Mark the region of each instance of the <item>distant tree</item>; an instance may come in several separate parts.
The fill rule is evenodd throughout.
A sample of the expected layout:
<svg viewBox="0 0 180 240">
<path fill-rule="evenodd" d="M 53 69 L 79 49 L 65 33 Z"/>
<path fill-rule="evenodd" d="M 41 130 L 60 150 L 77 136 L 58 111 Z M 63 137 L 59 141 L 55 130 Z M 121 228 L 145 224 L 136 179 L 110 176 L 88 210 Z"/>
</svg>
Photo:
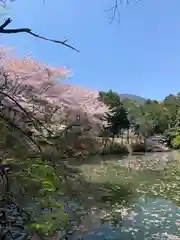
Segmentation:
<svg viewBox="0 0 180 240">
<path fill-rule="evenodd" d="M 164 99 L 163 104 L 165 109 L 167 109 L 169 117 L 169 128 L 172 128 L 173 127 L 176 120 L 177 112 L 179 108 L 180 104 L 180 99 L 178 95 L 177 96 L 172 94 L 169 95 Z"/>
<path fill-rule="evenodd" d="M 151 104 L 152 101 L 149 99 L 148 98 L 145 102 L 145 104 L 148 104 L 146 105 Z"/>
<path fill-rule="evenodd" d="M 155 133 L 162 133 L 167 129 L 168 125 L 168 111 L 164 108 L 163 104 L 161 104 L 158 102 L 153 100 L 153 101 L 149 99 L 144 104 L 140 105 L 135 104 L 131 101 L 127 102 L 128 101 L 124 102 L 123 103 L 126 108 L 128 112 L 129 119 L 131 126 L 131 128 L 137 136 L 141 136 L 145 138 Z"/>
<path fill-rule="evenodd" d="M 113 108 L 119 105 L 120 105 L 120 97 L 118 93 L 114 92 L 111 90 L 110 90 L 107 92 L 100 91 L 99 94 L 99 100 L 101 101 L 110 108 Z"/>
<path fill-rule="evenodd" d="M 107 119 L 109 130 L 112 135 L 113 140 L 114 138 L 114 137 L 118 135 L 123 131 L 126 129 L 129 129 L 130 123 L 128 119 L 128 114 L 126 110 L 125 109 L 122 104 L 119 105 L 111 109 L 110 113 L 107 113 Z"/>
<path fill-rule="evenodd" d="M 110 134 L 112 137 L 113 141 L 115 136 L 119 136 L 119 134 L 122 134 L 125 129 L 129 129 L 130 125 L 130 123 L 128 117 L 128 113 L 126 109 L 124 107 L 120 99 L 120 97 L 118 93 L 114 92 L 111 90 L 107 91 L 109 92 L 99 92 L 99 100 L 109 107 L 110 111 L 109 112 L 105 114 L 105 119 L 107 120 L 108 126 L 107 128 L 106 126 L 106 134 Z"/>
<path fill-rule="evenodd" d="M 146 112 L 146 117 L 148 121 L 151 121 L 152 125 L 153 133 L 163 133 L 168 127 L 169 121 L 168 117 L 169 118 L 167 109 L 165 109 L 163 105 L 157 102 L 153 101 L 150 102 L 152 103 L 146 104 L 144 106 L 145 110 L 147 113 Z"/>
</svg>

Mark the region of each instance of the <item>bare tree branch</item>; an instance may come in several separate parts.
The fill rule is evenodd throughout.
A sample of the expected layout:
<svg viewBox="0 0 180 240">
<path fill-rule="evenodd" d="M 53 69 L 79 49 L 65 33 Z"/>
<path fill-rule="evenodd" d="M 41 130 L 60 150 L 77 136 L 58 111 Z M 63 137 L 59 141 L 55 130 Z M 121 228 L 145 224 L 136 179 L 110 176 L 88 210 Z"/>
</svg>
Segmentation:
<svg viewBox="0 0 180 240">
<path fill-rule="evenodd" d="M 122 0 L 115 0 L 115 3 L 114 3 L 113 7 L 112 7 L 106 11 L 108 12 L 112 12 L 112 16 L 108 19 L 110 19 L 110 24 L 113 22 L 116 16 L 117 15 L 118 15 L 118 19 L 120 22 L 120 15 L 119 4 L 123 3 L 122 2 Z"/>
<path fill-rule="evenodd" d="M 0 115 L 0 119 L 2 119 L 6 121 L 8 125 L 18 130 L 19 131 L 31 141 L 39 150 L 39 152 L 42 152 L 41 148 L 34 139 L 30 136 L 23 130 L 18 126 L 12 122 L 7 118 L 3 116 Z"/>
<path fill-rule="evenodd" d="M 33 36 L 47 41 L 51 41 L 52 42 L 61 44 L 76 51 L 76 52 L 80 52 L 76 48 L 71 45 L 67 44 L 67 39 L 63 41 L 58 40 L 54 40 L 49 38 L 44 37 L 34 33 L 30 28 L 25 28 L 9 29 L 4 29 L 7 25 L 11 23 L 12 20 L 9 17 L 0 27 L 0 33 L 8 34 L 21 33 L 27 33 Z"/>
<path fill-rule="evenodd" d="M 120 22 L 120 12 L 119 8 L 120 10 L 120 5 L 122 5 L 124 3 L 126 6 L 132 3 L 132 0 L 114 0 L 114 4 L 111 8 L 106 11 L 107 12 L 112 12 L 112 16 L 108 19 L 110 19 L 110 24 L 113 22 L 116 16 L 118 17 L 118 22 Z M 134 0 L 135 2 L 139 2 L 139 0 Z"/>
<path fill-rule="evenodd" d="M 0 31 L 1 31 L 9 24 L 10 24 L 12 20 L 9 18 L 0 26 Z"/>
</svg>

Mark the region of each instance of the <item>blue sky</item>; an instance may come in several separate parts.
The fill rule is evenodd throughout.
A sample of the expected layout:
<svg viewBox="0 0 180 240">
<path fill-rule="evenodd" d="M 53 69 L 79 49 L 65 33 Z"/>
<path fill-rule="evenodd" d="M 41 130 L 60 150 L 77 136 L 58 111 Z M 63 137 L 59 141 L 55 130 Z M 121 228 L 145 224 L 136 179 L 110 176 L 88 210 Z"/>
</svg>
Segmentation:
<svg viewBox="0 0 180 240">
<path fill-rule="evenodd" d="M 77 47 L 81 53 L 76 52 L 57 44 L 39 40 L 27 34 L 21 34 L 1 36 L 0 45 L 8 45 L 16 48 L 19 55 L 23 56 L 24 54 L 32 53 L 34 59 L 45 62 L 53 66 L 66 66 L 72 69 L 73 73 L 73 77 L 67 81 L 85 88 L 104 90 L 111 89 L 120 93 L 129 93 L 160 100 L 170 93 L 177 93 L 180 89 L 180 0 L 140 0 L 137 4 L 135 0 L 131 0 L 132 4 L 127 7 L 123 4 L 120 9 L 121 13 L 120 25 L 116 20 L 110 25 L 108 18 L 111 14 L 104 11 L 113 6 L 114 0 L 91 0 L 87 1 L 81 0 L 46 0 L 46 4 L 42 4 L 42 0 L 16 0 L 11 6 L 8 12 L 13 17 L 12 27 L 30 27 L 35 32 L 48 37 L 56 39 L 63 39 L 68 38 L 70 43 Z"/>
</svg>

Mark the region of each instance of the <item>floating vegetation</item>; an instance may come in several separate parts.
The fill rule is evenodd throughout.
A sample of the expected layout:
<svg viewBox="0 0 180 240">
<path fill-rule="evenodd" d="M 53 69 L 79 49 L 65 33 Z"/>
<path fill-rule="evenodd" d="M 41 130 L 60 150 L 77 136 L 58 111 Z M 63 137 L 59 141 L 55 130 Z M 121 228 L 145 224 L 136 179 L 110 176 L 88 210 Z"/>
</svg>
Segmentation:
<svg viewBox="0 0 180 240">
<path fill-rule="evenodd" d="M 83 171 L 87 174 L 92 175 L 89 177 L 91 184 L 99 182 L 102 187 L 100 192 L 101 196 L 100 200 L 104 203 L 108 204 L 109 208 L 102 219 L 102 226 L 107 223 L 111 226 L 115 226 L 117 235 L 120 238 L 115 238 L 114 232 L 110 231 L 111 239 L 128 238 L 133 237 L 133 239 L 170 239 L 177 240 L 180 235 L 180 162 L 178 157 L 177 160 L 173 159 L 171 153 L 166 154 L 166 156 L 161 156 L 158 158 L 157 154 L 130 159 L 104 162 L 104 170 L 101 162 L 101 167 L 99 164 L 86 166 L 82 166 Z M 108 230 L 103 227 L 97 231 L 96 231 L 88 237 L 84 237 L 83 239 L 103 239 L 97 236 L 101 231 L 103 236 L 108 236 L 104 233 Z M 174 156 L 180 156 L 177 152 Z M 94 171 L 91 170 L 93 167 Z"/>
</svg>

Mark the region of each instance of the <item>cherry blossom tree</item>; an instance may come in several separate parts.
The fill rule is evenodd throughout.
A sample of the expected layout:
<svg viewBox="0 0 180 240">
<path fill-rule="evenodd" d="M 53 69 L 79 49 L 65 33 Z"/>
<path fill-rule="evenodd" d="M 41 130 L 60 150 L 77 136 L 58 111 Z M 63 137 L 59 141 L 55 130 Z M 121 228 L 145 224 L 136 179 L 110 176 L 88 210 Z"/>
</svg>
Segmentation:
<svg viewBox="0 0 180 240">
<path fill-rule="evenodd" d="M 48 87 L 57 84 L 54 80 L 55 77 L 65 78 L 69 75 L 69 71 L 61 67 L 57 68 L 53 68 L 35 61 L 30 56 L 20 60 L 12 57 L 10 52 L 6 48 L 1 48 L 0 55 L 1 62 L 0 71 L 0 177 L 1 204 L 0 215 L 2 216 L 1 223 L 9 223 L 9 219 L 2 213 L 8 211 L 8 203 L 14 206 L 13 212 L 18 212 L 23 219 L 22 212 L 26 215 L 26 224 L 28 224 L 29 232 L 35 237 L 40 234 L 55 234 L 56 223 L 53 219 L 55 213 L 62 217 L 58 218 L 57 230 L 60 229 L 67 223 L 67 215 L 63 210 L 63 205 L 53 200 L 51 195 L 59 192 L 59 187 L 61 183 L 58 178 L 60 177 L 55 174 L 54 167 L 56 163 L 53 157 L 56 145 L 47 141 L 47 146 L 51 148 L 51 153 L 49 159 L 42 150 L 38 140 L 46 140 L 46 136 L 43 132 L 45 129 L 50 135 L 52 132 L 46 124 L 46 119 L 41 120 L 39 115 L 45 116 L 50 115 L 50 122 L 52 116 L 58 107 L 50 101 L 45 93 Z M 39 205 L 41 196 L 44 195 L 42 199 L 57 209 L 53 214 L 51 210 L 46 216 L 39 212 L 37 221 L 33 220 L 32 214 L 24 210 L 26 205 L 36 196 Z M 8 234 L 7 229 L 11 232 L 11 228 L 5 224 L 0 227 L 0 237 L 1 239 Z M 13 182 L 26 192 L 27 200 L 24 196 L 21 191 L 14 192 L 13 186 Z M 40 134 L 40 138 L 36 136 L 32 129 L 36 130 Z M 38 187 L 40 195 L 36 192 L 32 192 L 32 189 Z M 66 169 L 62 161 L 60 169 Z M 45 224 L 44 226 L 44 221 L 48 222 L 50 228 Z M 17 197 L 21 195 L 23 202 Z M 22 204 L 25 204 L 23 211 L 21 208 Z M 51 175 L 51 180 L 46 178 Z M 29 159 L 32 153 L 33 159 Z M 11 173 L 9 178 L 8 169 Z M 41 230 L 38 228 L 41 224 Z M 49 201 L 51 198 L 51 204 Z"/>
</svg>

